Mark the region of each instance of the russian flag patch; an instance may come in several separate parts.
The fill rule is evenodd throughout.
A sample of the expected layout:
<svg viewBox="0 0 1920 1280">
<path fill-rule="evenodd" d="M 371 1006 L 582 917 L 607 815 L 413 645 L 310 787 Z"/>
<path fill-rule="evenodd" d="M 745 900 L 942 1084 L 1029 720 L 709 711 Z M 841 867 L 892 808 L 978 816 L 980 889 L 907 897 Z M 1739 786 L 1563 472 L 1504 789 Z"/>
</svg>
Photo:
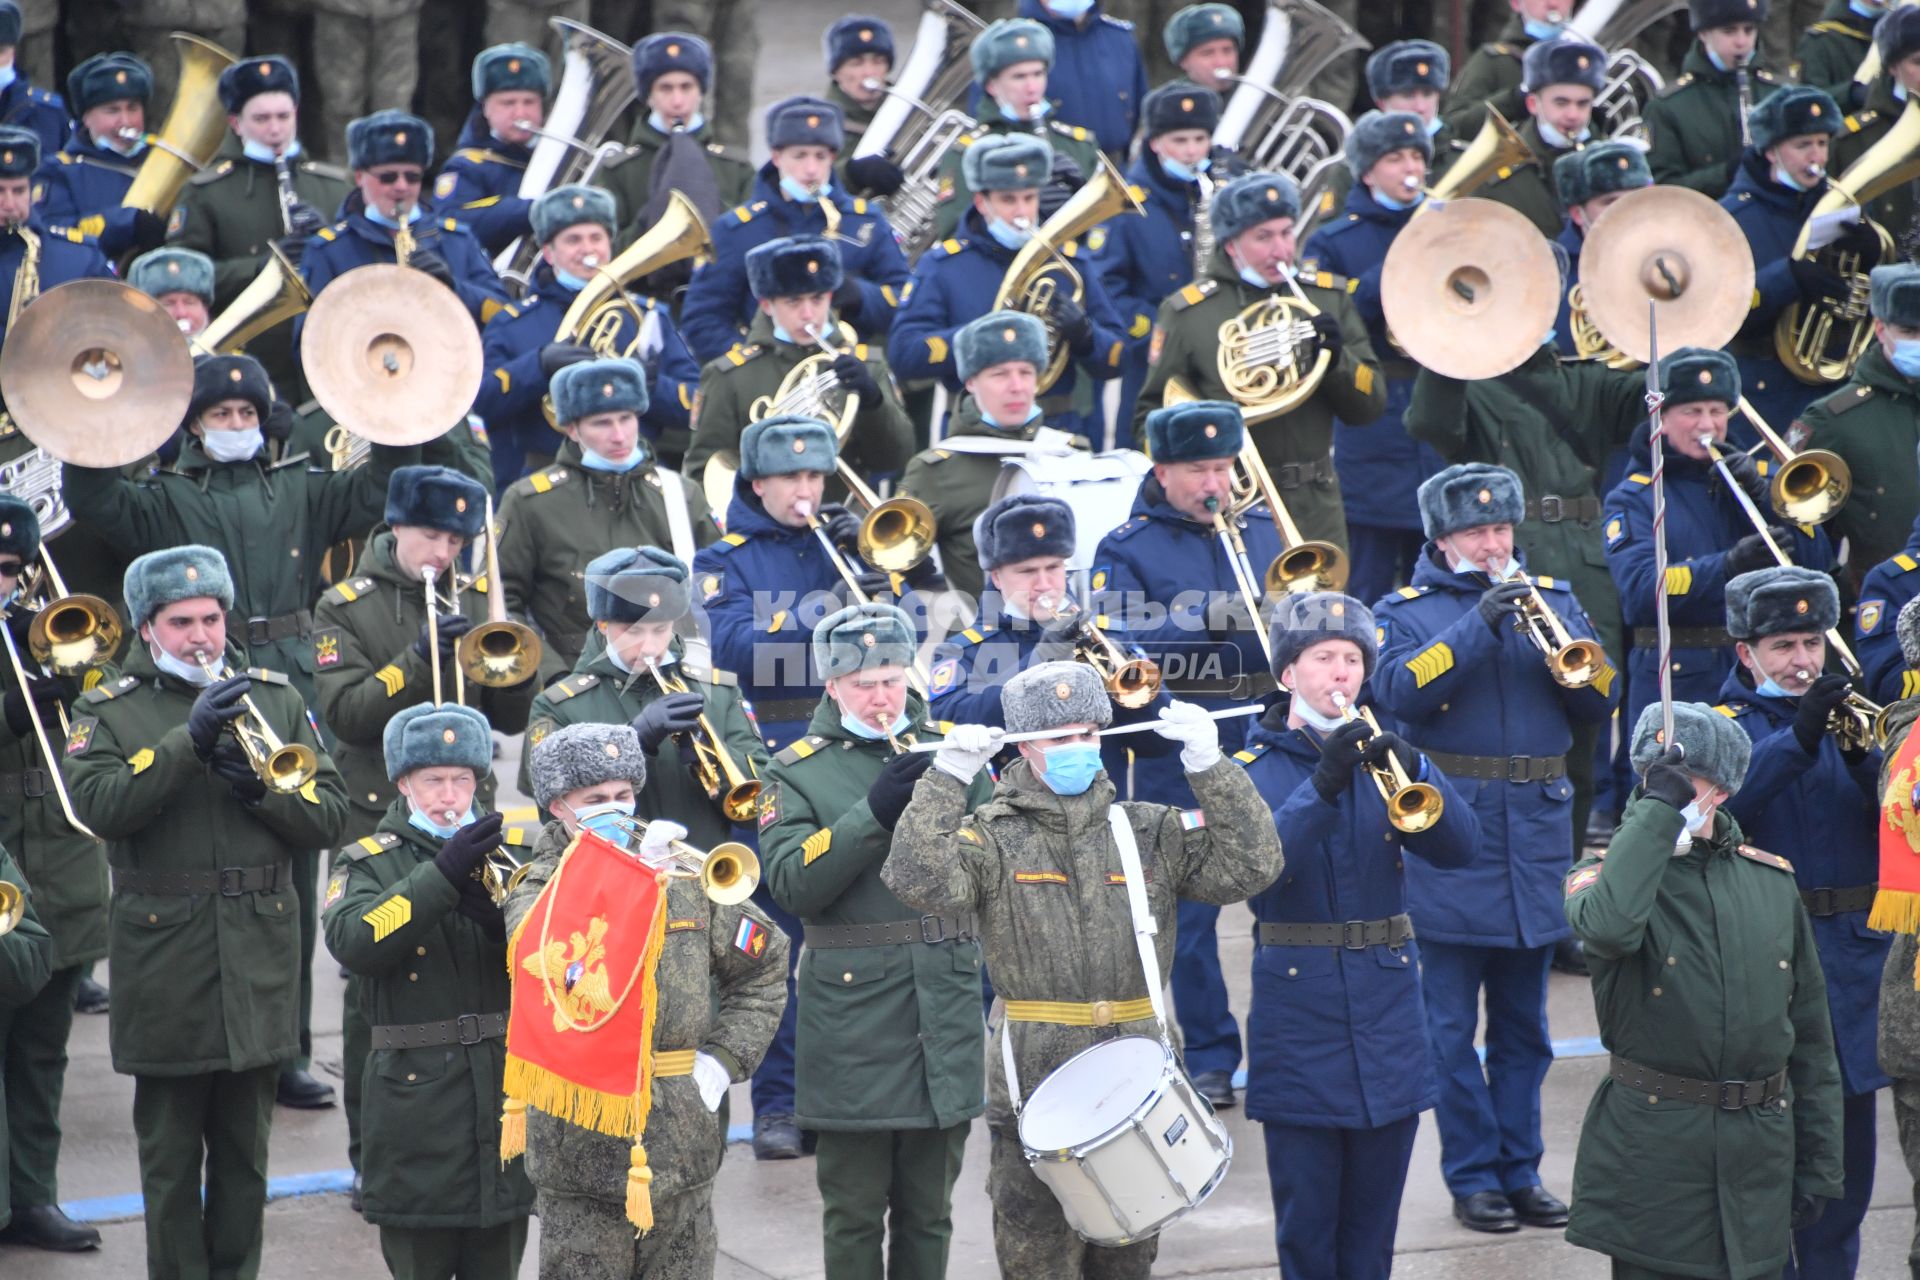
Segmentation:
<svg viewBox="0 0 1920 1280">
<path fill-rule="evenodd" d="M 767 944 L 767 928 L 751 918 L 743 917 L 735 935 L 733 945 L 744 954 L 757 959 L 764 954 Z"/>
<path fill-rule="evenodd" d="M 1204 810 L 1200 809 L 1183 810 L 1180 815 L 1181 828 L 1188 830 L 1203 828 L 1206 824 Z"/>
</svg>

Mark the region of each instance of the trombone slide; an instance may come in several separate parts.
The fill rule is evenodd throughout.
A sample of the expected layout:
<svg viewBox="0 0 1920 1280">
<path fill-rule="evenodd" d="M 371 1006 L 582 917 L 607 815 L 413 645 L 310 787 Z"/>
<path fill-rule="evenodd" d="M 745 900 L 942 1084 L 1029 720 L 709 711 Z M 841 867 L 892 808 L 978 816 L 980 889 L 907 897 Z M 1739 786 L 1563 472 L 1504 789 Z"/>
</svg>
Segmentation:
<svg viewBox="0 0 1920 1280">
<path fill-rule="evenodd" d="M 0 617 L 0 638 L 4 638 L 5 648 L 18 686 L 21 690 L 36 741 L 46 765 L 51 784 L 65 820 L 72 829 L 97 841 L 101 838 L 77 817 L 63 779 L 60 766 L 60 756 L 53 751 L 37 704 L 28 691 L 28 680 L 16 643 L 4 617 Z M 0 888 L 11 887 L 0 884 Z"/>
</svg>

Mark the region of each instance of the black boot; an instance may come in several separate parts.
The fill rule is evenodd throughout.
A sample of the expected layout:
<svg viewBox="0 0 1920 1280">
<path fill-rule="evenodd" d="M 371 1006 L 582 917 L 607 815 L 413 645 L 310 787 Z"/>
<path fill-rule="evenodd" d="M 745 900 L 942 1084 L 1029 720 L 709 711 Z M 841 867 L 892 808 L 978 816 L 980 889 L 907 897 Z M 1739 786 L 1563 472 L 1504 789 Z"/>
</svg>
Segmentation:
<svg viewBox="0 0 1920 1280">
<path fill-rule="evenodd" d="M 1587 976 L 1589 972 L 1582 942 L 1576 938 L 1566 938 L 1554 944 L 1551 966 L 1553 971 L 1579 976 Z"/>
<path fill-rule="evenodd" d="M 21 1246 L 61 1252 L 78 1252 L 99 1248 L 102 1236 L 94 1227 L 72 1221 L 56 1204 L 14 1209 L 9 1226 L 0 1230 L 0 1242 Z"/>
<path fill-rule="evenodd" d="M 85 1014 L 99 1014 L 108 1012 L 110 1000 L 107 988 L 89 976 L 83 976 L 76 989 L 74 1000 L 75 1012 Z"/>
<path fill-rule="evenodd" d="M 791 1114 L 767 1114 L 754 1117 L 752 1144 L 756 1160 L 782 1160 L 799 1158 L 803 1153 L 803 1138 Z"/>
<path fill-rule="evenodd" d="M 1520 1227 L 1519 1217 L 1505 1195 L 1486 1190 L 1454 1201 L 1454 1216 L 1466 1227 L 1479 1232 L 1502 1233 L 1517 1231 Z"/>
<path fill-rule="evenodd" d="M 1237 1101 L 1232 1082 L 1232 1073 L 1223 1069 L 1198 1073 L 1191 1082 L 1195 1090 L 1216 1109 L 1235 1107 Z"/>
<path fill-rule="evenodd" d="M 334 1106 L 335 1092 L 330 1085 L 318 1080 L 303 1070 L 282 1070 L 278 1078 L 276 1089 L 276 1103 L 295 1109 L 324 1109 Z"/>
</svg>

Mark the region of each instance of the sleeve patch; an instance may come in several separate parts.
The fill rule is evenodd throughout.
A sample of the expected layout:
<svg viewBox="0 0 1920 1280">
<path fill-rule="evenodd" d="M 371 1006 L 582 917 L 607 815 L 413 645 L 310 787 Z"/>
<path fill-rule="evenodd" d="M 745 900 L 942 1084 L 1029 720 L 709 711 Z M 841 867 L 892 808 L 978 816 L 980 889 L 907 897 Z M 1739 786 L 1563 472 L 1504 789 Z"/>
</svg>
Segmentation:
<svg viewBox="0 0 1920 1280">
<path fill-rule="evenodd" d="M 137 776 L 151 766 L 156 756 L 151 748 L 141 748 L 130 757 L 128 763 L 134 776 Z"/>
<path fill-rule="evenodd" d="M 1624 542 L 1625 536 L 1624 517 L 1616 515 L 1610 518 L 1605 527 L 1606 547 L 1610 550 Z"/>
<path fill-rule="evenodd" d="M 321 910 L 329 909 L 343 896 L 346 883 L 346 874 L 343 872 L 334 874 L 329 881 Z"/>
<path fill-rule="evenodd" d="M 1599 879 L 1602 867 L 1596 865 L 1579 869 L 1571 873 L 1567 879 L 1565 887 L 1565 895 L 1569 898 L 1591 887 Z"/>
<path fill-rule="evenodd" d="M 708 573 L 701 580 L 702 601 L 711 601 L 724 591 L 724 573 Z"/>
<path fill-rule="evenodd" d="M 1857 623 L 1859 632 L 1864 635 L 1873 633 L 1881 620 L 1884 612 L 1885 600 L 1862 600 L 1858 606 Z"/>
<path fill-rule="evenodd" d="M 946 692 L 953 686 L 958 667 L 958 658 L 947 658 L 936 664 L 930 675 L 930 695 L 936 697 Z"/>
<path fill-rule="evenodd" d="M 809 866 L 829 851 L 832 837 L 831 828 L 822 828 L 806 838 L 802 845 L 803 866 Z"/>
<path fill-rule="evenodd" d="M 1443 642 L 1436 642 L 1407 661 L 1405 665 L 1415 678 L 1417 688 L 1421 688 L 1452 668 L 1455 660 L 1450 646 Z"/>
<path fill-rule="evenodd" d="M 733 947 L 748 956 L 757 959 L 765 953 L 768 942 L 767 928 L 750 917 L 743 917 L 734 936 Z"/>
<path fill-rule="evenodd" d="M 411 902 L 405 894 L 396 894 L 380 903 L 361 917 L 363 921 L 372 927 L 375 942 L 380 942 L 411 921 Z"/>
<path fill-rule="evenodd" d="M 314 650 L 316 667 L 327 667 L 338 665 L 340 658 L 340 629 L 336 627 L 320 628 L 314 632 Z"/>
<path fill-rule="evenodd" d="M 97 721 L 92 719 L 80 719 L 72 724 L 65 747 L 65 755 L 70 757 L 84 753 L 90 744 Z"/>
<path fill-rule="evenodd" d="M 758 799 L 758 828 L 763 830 L 777 822 L 780 814 L 780 799 L 781 789 L 778 784 L 770 784 L 763 789 Z"/>
<path fill-rule="evenodd" d="M 1180 823 L 1183 830 L 1190 830 L 1204 828 L 1206 824 L 1204 809 L 1181 810 L 1180 817 Z"/>
</svg>

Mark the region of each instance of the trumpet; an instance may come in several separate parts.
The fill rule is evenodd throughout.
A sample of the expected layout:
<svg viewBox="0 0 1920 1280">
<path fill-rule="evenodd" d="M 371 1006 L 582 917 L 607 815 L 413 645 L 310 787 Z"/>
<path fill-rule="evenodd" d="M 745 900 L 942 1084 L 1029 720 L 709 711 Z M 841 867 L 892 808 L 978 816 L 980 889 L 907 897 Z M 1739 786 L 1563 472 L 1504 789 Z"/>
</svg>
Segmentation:
<svg viewBox="0 0 1920 1280">
<path fill-rule="evenodd" d="M 1516 566 L 1512 579 L 1526 583 L 1530 591 L 1522 602 L 1514 624 L 1546 655 L 1549 671 L 1556 683 L 1567 688 L 1583 688 L 1597 677 L 1606 657 L 1598 642 L 1573 636 L 1548 605 L 1530 576 Z"/>
<path fill-rule="evenodd" d="M 1071 600 L 1054 601 L 1044 595 L 1035 601 L 1051 612 L 1056 619 L 1078 619 L 1078 632 L 1073 658 L 1092 667 L 1101 680 L 1112 701 L 1122 708 L 1138 709 L 1152 702 L 1162 688 L 1162 673 L 1157 663 L 1145 657 L 1130 657 L 1087 616 L 1084 610 Z"/>
<path fill-rule="evenodd" d="M 416 250 L 416 242 L 408 220 L 410 211 L 397 201 L 393 207 L 392 217 L 396 224 L 392 241 L 397 265 L 407 268 L 410 264 L 410 258 Z"/>
<path fill-rule="evenodd" d="M 1386 751 L 1384 764 L 1366 765 L 1387 808 L 1390 823 L 1401 832 L 1411 834 L 1427 830 L 1442 816 L 1445 801 L 1437 788 L 1428 783 L 1413 781 L 1391 751 Z M 1333 690 L 1331 697 L 1343 720 L 1364 722 L 1377 736 L 1381 730 L 1370 708 L 1354 708 L 1340 690 Z"/>
<path fill-rule="evenodd" d="M 3 937 L 18 927 L 24 917 L 26 902 L 25 895 L 19 887 L 8 881 L 0 881 L 0 937 Z"/>
<path fill-rule="evenodd" d="M 256 773 L 271 791 L 280 794 L 293 794 L 317 776 L 317 754 L 304 744 L 283 742 L 249 694 L 242 697 L 245 714 L 229 722 L 229 727 Z M 210 678 L 216 680 L 225 678 L 231 673 L 223 665 L 218 667 L 201 653 L 196 660 Z"/>
<path fill-rule="evenodd" d="M 736 905 L 752 895 L 761 878 L 761 865 L 753 851 L 742 843 L 727 841 L 703 851 L 679 839 L 670 841 L 666 870 L 671 877 L 697 879 L 709 900 L 721 905 Z M 638 818 L 621 818 L 618 825 L 636 842 L 643 838 L 650 824 Z"/>
<path fill-rule="evenodd" d="M 1847 695 L 1830 713 L 1826 728 L 1843 750 L 1885 749 L 1890 739 L 1890 728 L 1887 709 L 1850 688 Z M 1804 670 L 1796 670 L 1795 677 L 1810 685 L 1816 676 Z"/>
<path fill-rule="evenodd" d="M 503 905 L 508 894 L 515 888 L 531 866 L 531 861 L 523 861 L 504 845 L 488 851 L 471 873 L 471 878 L 483 886 L 496 906 Z M 441 825 L 452 826 L 457 825 L 462 814 L 450 809 L 440 812 Z"/>
<path fill-rule="evenodd" d="M 702 711 L 698 719 L 697 730 L 684 735 L 693 755 L 689 766 L 696 780 L 709 797 L 719 802 L 724 815 L 732 822 L 745 823 L 753 819 L 757 812 L 761 783 L 736 763 L 706 713 Z M 677 676 L 669 677 L 654 658 L 647 658 L 645 664 L 662 693 L 667 695 L 690 692 L 687 683 Z"/>
</svg>

